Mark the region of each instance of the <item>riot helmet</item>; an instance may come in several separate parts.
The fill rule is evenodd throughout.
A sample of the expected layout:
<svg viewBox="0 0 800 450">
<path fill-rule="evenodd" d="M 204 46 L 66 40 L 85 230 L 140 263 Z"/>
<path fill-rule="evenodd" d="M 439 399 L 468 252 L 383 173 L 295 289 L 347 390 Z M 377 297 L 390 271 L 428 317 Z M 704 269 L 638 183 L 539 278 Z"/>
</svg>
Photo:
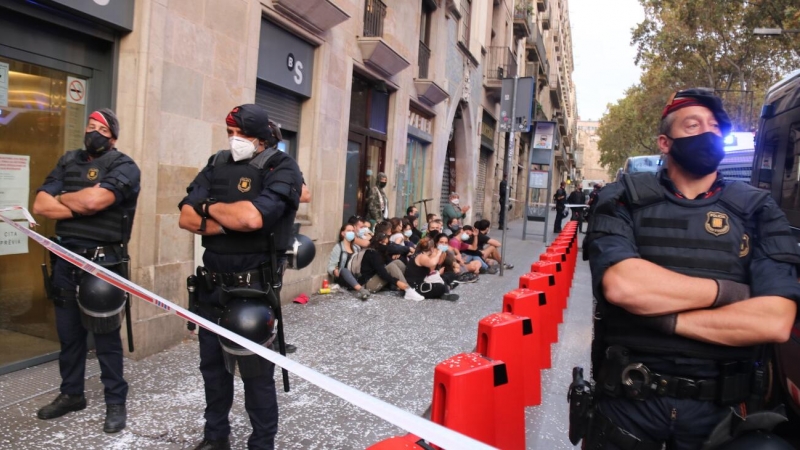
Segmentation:
<svg viewBox="0 0 800 450">
<path fill-rule="evenodd" d="M 792 450 L 794 447 L 788 442 L 777 435 L 760 431 L 744 433 L 733 440 L 719 447 L 718 450 Z"/>
<path fill-rule="evenodd" d="M 268 296 L 266 292 L 254 289 L 237 288 L 237 289 L 223 289 L 220 300 L 223 305 L 223 311 L 218 321 L 219 325 L 245 338 L 265 347 L 270 347 L 275 338 L 275 314 L 268 301 Z M 221 336 L 219 340 L 222 347 L 226 368 L 230 373 L 235 374 L 238 364 L 239 374 L 244 378 L 261 375 L 267 368 L 268 361 L 230 340 Z"/>
<path fill-rule="evenodd" d="M 300 234 L 296 234 L 291 249 L 286 254 L 288 261 L 287 268 L 297 270 L 307 267 L 315 259 L 316 250 L 314 242 L 307 236 Z"/>
<path fill-rule="evenodd" d="M 81 315 L 81 322 L 86 329 L 94 333 L 101 334 L 107 333 L 117 330 L 121 325 L 125 312 L 124 308 L 127 296 L 124 291 L 89 273 L 84 273 L 78 286 L 77 299 Z"/>
</svg>

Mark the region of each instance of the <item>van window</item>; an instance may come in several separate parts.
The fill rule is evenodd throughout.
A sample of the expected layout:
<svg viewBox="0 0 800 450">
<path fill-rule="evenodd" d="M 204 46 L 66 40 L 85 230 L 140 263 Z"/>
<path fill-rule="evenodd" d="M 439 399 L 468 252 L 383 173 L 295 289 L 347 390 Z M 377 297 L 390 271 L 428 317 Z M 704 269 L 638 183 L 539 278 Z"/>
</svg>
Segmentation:
<svg viewBox="0 0 800 450">
<path fill-rule="evenodd" d="M 796 211 L 800 210 L 800 125 L 794 125 L 790 134 L 785 159 L 782 181 L 782 186 L 780 204 L 783 209 Z"/>
</svg>

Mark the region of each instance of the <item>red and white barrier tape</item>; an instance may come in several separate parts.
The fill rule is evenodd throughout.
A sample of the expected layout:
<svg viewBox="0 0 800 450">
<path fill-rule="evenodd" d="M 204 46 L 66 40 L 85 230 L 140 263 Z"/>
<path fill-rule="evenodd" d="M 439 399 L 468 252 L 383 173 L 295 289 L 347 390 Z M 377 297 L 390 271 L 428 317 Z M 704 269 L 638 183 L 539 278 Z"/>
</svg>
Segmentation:
<svg viewBox="0 0 800 450">
<path fill-rule="evenodd" d="M 18 230 L 66 261 L 131 294 L 232 341 L 336 396 L 442 448 L 487 450 L 493 447 L 406 411 L 342 383 L 238 335 L 179 306 L 66 249 L 45 237 L 4 216 L 2 212 L 21 211 L 32 227 L 38 224 L 24 207 L 14 207 L 0 208 L 0 219 Z"/>
</svg>

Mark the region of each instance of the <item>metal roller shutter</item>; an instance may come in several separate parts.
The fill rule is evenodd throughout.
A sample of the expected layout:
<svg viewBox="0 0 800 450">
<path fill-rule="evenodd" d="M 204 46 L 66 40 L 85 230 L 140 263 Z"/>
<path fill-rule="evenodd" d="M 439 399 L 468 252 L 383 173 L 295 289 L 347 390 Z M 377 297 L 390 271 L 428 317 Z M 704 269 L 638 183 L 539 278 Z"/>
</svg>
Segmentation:
<svg viewBox="0 0 800 450">
<path fill-rule="evenodd" d="M 257 85 L 255 103 L 262 106 L 266 109 L 271 120 L 278 124 L 283 129 L 296 132 L 299 132 L 300 114 L 302 102 L 301 98 L 274 87 L 265 82 L 259 81 Z"/>
</svg>

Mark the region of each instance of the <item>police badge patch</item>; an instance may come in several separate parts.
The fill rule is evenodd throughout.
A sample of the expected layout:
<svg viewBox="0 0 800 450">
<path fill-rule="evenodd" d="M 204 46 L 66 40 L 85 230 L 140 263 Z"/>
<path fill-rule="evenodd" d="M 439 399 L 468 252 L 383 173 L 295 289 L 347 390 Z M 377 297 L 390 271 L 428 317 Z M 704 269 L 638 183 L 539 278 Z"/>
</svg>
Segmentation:
<svg viewBox="0 0 800 450">
<path fill-rule="evenodd" d="M 249 192 L 251 188 L 251 179 L 246 177 L 242 177 L 239 181 L 238 186 L 239 191 L 243 193 Z"/>
<path fill-rule="evenodd" d="M 705 226 L 706 231 L 716 236 L 720 236 L 728 233 L 730 229 L 729 218 L 727 214 L 719 212 L 707 212 L 707 219 Z"/>
<path fill-rule="evenodd" d="M 749 254 L 750 250 L 750 240 L 749 235 L 745 233 L 743 236 L 742 241 L 740 244 L 740 252 L 739 254 L 740 258 L 746 257 Z"/>
<path fill-rule="evenodd" d="M 87 173 L 87 179 L 91 181 L 93 181 L 97 179 L 99 174 L 99 170 L 96 168 L 90 168 Z"/>
</svg>

